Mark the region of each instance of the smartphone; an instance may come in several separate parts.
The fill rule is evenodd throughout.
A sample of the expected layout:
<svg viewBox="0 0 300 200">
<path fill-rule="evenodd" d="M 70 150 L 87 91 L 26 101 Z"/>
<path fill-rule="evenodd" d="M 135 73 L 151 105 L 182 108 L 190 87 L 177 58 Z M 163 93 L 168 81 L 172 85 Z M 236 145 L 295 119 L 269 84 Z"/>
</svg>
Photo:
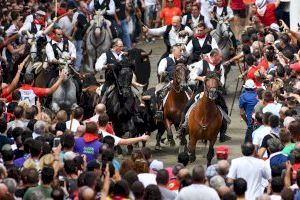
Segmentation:
<svg viewBox="0 0 300 200">
<path fill-rule="evenodd" d="M 62 188 L 63 187 L 65 186 L 65 178 L 63 176 L 59 176 L 59 184 Z"/>
<path fill-rule="evenodd" d="M 54 138 L 53 145 L 53 147 L 55 147 L 59 146 L 60 142 L 60 138 Z"/>
</svg>

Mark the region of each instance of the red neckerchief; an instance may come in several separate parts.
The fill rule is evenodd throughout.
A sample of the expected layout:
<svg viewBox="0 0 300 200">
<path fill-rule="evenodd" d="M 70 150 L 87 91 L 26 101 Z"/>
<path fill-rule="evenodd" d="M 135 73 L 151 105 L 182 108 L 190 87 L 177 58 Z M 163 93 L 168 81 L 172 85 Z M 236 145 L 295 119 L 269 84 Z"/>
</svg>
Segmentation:
<svg viewBox="0 0 300 200">
<path fill-rule="evenodd" d="M 90 133 L 86 132 L 83 136 L 83 140 L 86 142 L 91 142 L 95 140 L 98 140 L 99 138 L 98 134 Z"/>
<path fill-rule="evenodd" d="M 34 19 L 34 22 L 33 20 L 34 24 L 37 24 L 42 26 L 45 26 L 45 17 L 43 17 L 43 18 L 39 20 L 40 19 Z"/>
<path fill-rule="evenodd" d="M 195 34 L 195 38 L 200 39 L 201 39 L 205 38 L 206 34 L 206 33 L 202 34 Z"/>
</svg>

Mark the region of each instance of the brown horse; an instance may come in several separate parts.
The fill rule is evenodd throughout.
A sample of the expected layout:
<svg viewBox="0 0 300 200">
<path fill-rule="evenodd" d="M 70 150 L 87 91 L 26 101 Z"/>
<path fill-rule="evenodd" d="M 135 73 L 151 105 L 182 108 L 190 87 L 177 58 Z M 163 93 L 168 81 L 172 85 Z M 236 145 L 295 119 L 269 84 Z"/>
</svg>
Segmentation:
<svg viewBox="0 0 300 200">
<path fill-rule="evenodd" d="M 222 124 L 222 115 L 220 111 L 214 101 L 218 95 L 218 90 L 220 82 L 216 75 L 212 74 L 211 76 L 207 76 L 204 82 L 204 94 L 202 98 L 197 102 L 195 106 L 192 110 L 188 118 L 188 126 L 187 131 L 189 135 L 189 143 L 188 147 L 190 155 L 190 161 L 193 162 L 196 158 L 195 154 L 196 144 L 198 140 L 204 140 L 209 142 L 209 149 L 207 155 L 207 165 L 211 165 L 211 161 L 214 156 L 214 145 L 217 139 L 218 134 Z"/>
<path fill-rule="evenodd" d="M 180 123 L 181 115 L 190 97 L 187 92 L 186 87 L 187 89 L 188 70 L 185 65 L 181 64 L 178 64 L 173 74 L 173 83 L 171 83 L 171 88 L 170 90 L 163 109 L 164 124 L 167 131 L 167 137 L 171 146 L 175 146 L 175 143 L 172 132 L 171 127 L 173 124 L 177 130 Z M 157 139 L 157 143 L 158 145 L 161 138 L 161 134 Z"/>
</svg>

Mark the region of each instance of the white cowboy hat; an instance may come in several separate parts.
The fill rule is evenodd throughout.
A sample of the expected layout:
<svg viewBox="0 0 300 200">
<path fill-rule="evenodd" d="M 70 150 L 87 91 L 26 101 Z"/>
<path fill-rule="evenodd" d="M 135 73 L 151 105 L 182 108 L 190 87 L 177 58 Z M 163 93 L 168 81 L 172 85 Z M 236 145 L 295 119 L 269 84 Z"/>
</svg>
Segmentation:
<svg viewBox="0 0 300 200">
<path fill-rule="evenodd" d="M 245 84 L 243 86 L 244 88 L 251 89 L 255 89 L 256 87 L 256 86 L 253 80 L 251 79 L 247 79 L 249 80 L 246 80 Z"/>
<path fill-rule="evenodd" d="M 46 14 L 44 11 L 40 10 L 39 10 L 35 12 L 37 13 L 36 14 L 40 15 L 45 16 Z"/>
</svg>

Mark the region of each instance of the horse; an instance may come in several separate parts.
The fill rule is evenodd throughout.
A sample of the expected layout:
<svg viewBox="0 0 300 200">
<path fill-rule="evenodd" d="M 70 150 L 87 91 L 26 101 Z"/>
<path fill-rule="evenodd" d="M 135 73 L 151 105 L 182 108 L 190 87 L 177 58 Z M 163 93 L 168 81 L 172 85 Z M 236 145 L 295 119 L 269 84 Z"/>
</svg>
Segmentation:
<svg viewBox="0 0 300 200">
<path fill-rule="evenodd" d="M 180 126 L 181 116 L 186 104 L 188 101 L 190 97 L 186 89 L 187 85 L 188 70 L 185 65 L 181 64 L 178 64 L 175 69 L 174 73 L 173 74 L 173 81 L 171 84 L 171 88 L 167 95 L 164 106 L 163 107 L 163 120 L 165 127 L 167 131 L 167 135 L 168 141 L 169 141 L 171 146 L 175 146 L 175 143 L 172 132 L 171 127 L 174 124 L 176 129 Z M 161 135 L 157 135 L 157 145 L 161 144 L 160 143 L 161 139 Z M 159 146 L 157 147 L 159 150 Z"/>
<path fill-rule="evenodd" d="M 111 47 L 111 43 L 112 39 L 111 32 L 109 26 L 110 22 L 104 19 L 103 15 L 105 11 L 96 11 L 96 14 L 94 15 L 94 19 L 91 23 L 84 37 L 85 46 L 84 47 L 86 51 L 85 52 L 85 53 L 87 57 L 85 57 L 85 70 L 92 72 L 94 71 L 93 66 L 94 68 L 97 59 L 103 52 L 107 51 Z"/>
<path fill-rule="evenodd" d="M 77 105 L 77 93 L 78 87 L 75 82 L 75 81 L 72 76 L 71 71 L 75 71 L 75 69 L 70 65 L 72 65 L 70 60 L 64 59 L 60 59 L 60 67 L 63 71 L 64 74 L 65 72 L 65 77 L 61 84 L 55 92 L 53 93 L 51 102 L 50 107 L 53 111 L 57 112 L 61 109 L 63 109 L 69 112 L 71 111 L 72 107 L 76 107 Z"/>
<path fill-rule="evenodd" d="M 228 22 L 224 20 L 219 20 L 216 28 L 211 34 L 212 36 L 216 41 L 220 50 L 221 50 L 223 56 L 223 60 L 224 62 L 230 59 L 235 53 L 235 51 L 233 47 L 233 42 L 231 39 L 233 32 L 231 31 L 229 22 Z M 230 70 L 230 66 L 225 66 L 224 69 L 225 81 L 227 78 L 227 76 Z M 225 85 L 224 83 L 224 87 L 225 89 Z"/>
<path fill-rule="evenodd" d="M 133 75 L 133 66 L 125 61 L 120 62 L 110 66 L 106 74 L 106 78 L 113 81 L 113 85 L 108 89 L 112 91 L 109 93 L 105 102 L 106 107 L 109 118 L 112 122 L 113 127 L 117 136 L 121 137 L 127 132 L 134 135 L 135 130 L 134 121 L 133 119 L 136 106 L 136 99 L 132 91 L 131 86 L 132 79 Z"/>
<path fill-rule="evenodd" d="M 204 92 L 203 96 L 196 104 L 192 109 L 188 117 L 188 124 L 187 131 L 189 135 L 189 141 L 188 148 L 190 155 L 190 161 L 192 162 L 196 160 L 195 154 L 196 144 L 198 140 L 204 140 L 209 142 L 209 149 L 207 155 L 207 165 L 209 166 L 214 155 L 214 149 L 213 147 L 215 143 L 222 124 L 222 116 L 221 112 L 217 106 L 215 100 L 218 95 L 218 89 L 220 82 L 216 75 L 212 74 L 213 75 L 209 75 L 205 78 L 204 85 Z"/>
<path fill-rule="evenodd" d="M 94 75 L 92 74 L 85 74 L 84 76 L 83 74 L 82 87 L 82 91 L 80 95 L 79 102 L 79 106 L 83 108 L 84 110 L 84 118 L 86 119 L 92 117 L 94 113 L 94 109 L 99 102 L 100 104 L 100 97 L 98 93 L 97 92 L 97 88 L 98 90 L 99 86 Z"/>
</svg>

